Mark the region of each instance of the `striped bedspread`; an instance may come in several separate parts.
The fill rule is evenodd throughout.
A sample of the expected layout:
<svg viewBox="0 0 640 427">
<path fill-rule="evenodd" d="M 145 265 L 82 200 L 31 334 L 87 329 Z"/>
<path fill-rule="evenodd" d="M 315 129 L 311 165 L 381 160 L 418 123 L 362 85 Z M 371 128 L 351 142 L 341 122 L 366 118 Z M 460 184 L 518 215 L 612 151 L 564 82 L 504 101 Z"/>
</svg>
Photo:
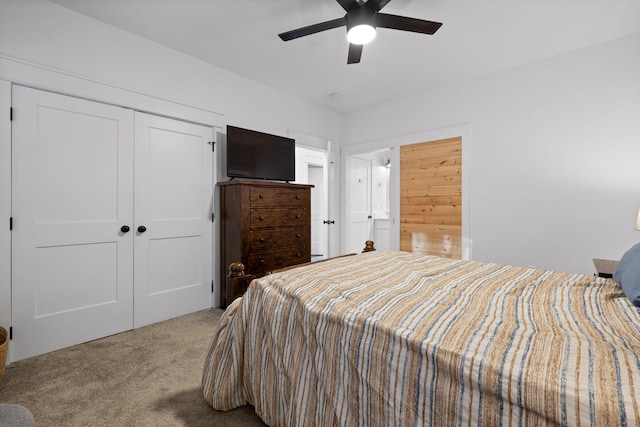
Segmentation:
<svg viewBox="0 0 640 427">
<path fill-rule="evenodd" d="M 254 405 L 258 415 L 270 426 L 358 426 L 577 425 L 581 426 L 640 425 L 640 313 L 627 301 L 615 281 L 582 275 L 385 251 L 329 260 L 254 280 L 246 294 L 229 305 L 217 327 L 205 364 L 202 382 L 204 397 L 217 410 L 228 410 L 248 403 Z"/>
</svg>

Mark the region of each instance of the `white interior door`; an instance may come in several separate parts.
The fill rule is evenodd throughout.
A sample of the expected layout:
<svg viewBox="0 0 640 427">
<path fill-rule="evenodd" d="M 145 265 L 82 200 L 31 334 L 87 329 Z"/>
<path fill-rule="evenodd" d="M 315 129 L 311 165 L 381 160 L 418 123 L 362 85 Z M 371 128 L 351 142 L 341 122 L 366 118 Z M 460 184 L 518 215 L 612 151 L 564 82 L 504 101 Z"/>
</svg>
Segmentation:
<svg viewBox="0 0 640 427">
<path fill-rule="evenodd" d="M 126 109 L 21 87 L 13 87 L 12 153 L 13 171 L 12 194 L 12 299 L 14 336 L 12 342 L 14 361 L 130 329 L 133 324 L 133 231 L 121 232 L 121 226 L 133 226 L 133 112 Z"/>
<path fill-rule="evenodd" d="M 314 185 L 311 191 L 311 253 L 312 261 L 322 260 L 328 258 L 328 225 L 326 222 L 328 218 L 326 180 L 326 168 L 322 165 L 307 163 L 308 173 L 308 183 Z"/>
<path fill-rule="evenodd" d="M 371 187 L 370 183 L 371 169 L 371 161 L 351 157 L 349 163 L 349 229 L 348 252 L 359 252 L 363 249 L 366 240 L 372 239 L 371 226 L 372 215 L 371 212 Z"/>
<path fill-rule="evenodd" d="M 329 223 L 324 221 L 329 221 L 329 215 L 328 202 L 329 194 L 327 162 L 327 155 L 326 151 L 320 151 L 304 147 L 296 146 L 296 183 L 314 185 L 311 189 L 311 261 L 318 261 L 329 257 Z"/>
<path fill-rule="evenodd" d="M 213 140 L 211 128 L 136 112 L 135 117 L 135 267 L 135 312 L 134 326 L 138 327 L 198 310 L 211 307 L 211 295 L 212 230 L 211 215 L 213 211 L 212 171 L 213 155 L 209 142 Z"/>
</svg>

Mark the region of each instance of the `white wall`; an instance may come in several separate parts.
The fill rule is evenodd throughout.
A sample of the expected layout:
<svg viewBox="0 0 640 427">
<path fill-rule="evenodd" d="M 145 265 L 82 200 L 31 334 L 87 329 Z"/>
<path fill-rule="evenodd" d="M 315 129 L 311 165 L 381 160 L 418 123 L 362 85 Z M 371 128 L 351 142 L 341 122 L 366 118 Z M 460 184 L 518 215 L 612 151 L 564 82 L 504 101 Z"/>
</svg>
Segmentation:
<svg viewBox="0 0 640 427">
<path fill-rule="evenodd" d="M 231 124 L 286 136 L 293 131 L 309 135 L 339 144 L 343 118 L 336 113 L 247 79 L 44 0 L 0 0 L 0 78 L 8 81 L 127 106 L 152 112 L 213 125 Z M 10 311 L 8 274 L 4 269 L 0 274 L 0 321 L 4 324 Z M 10 191 L 3 172 L 0 187 L 0 206 L 10 205 Z M 8 262 L 6 250 L 0 251 L 0 265 L 5 266 Z M 0 138 L 1 152 L 7 152 L 9 142 Z M 8 160 L 2 157 L 0 164 L 5 172 Z M 1 93 L 0 105 L 7 102 L 7 94 Z M 4 228 L 9 218 L 0 218 L 0 223 Z M 3 234 L 2 249 L 7 244 Z"/>
<path fill-rule="evenodd" d="M 341 117 L 335 113 L 162 46 L 44 0 L 0 0 L 0 54 L 77 75 L 223 114 L 226 122 L 284 136 L 291 129 L 337 142 L 341 126 Z"/>
<path fill-rule="evenodd" d="M 464 162 L 471 161 L 470 229 L 473 259 L 588 273 L 593 273 L 592 257 L 617 259 L 640 238 L 640 233 L 634 230 L 634 221 L 640 205 L 640 33 L 624 38 L 475 80 L 459 86 L 432 91 L 373 108 L 352 113 L 346 116 L 343 146 L 370 144 L 377 147 L 375 141 L 401 139 L 406 135 L 465 124 L 472 129 L 471 152 Z"/>
</svg>

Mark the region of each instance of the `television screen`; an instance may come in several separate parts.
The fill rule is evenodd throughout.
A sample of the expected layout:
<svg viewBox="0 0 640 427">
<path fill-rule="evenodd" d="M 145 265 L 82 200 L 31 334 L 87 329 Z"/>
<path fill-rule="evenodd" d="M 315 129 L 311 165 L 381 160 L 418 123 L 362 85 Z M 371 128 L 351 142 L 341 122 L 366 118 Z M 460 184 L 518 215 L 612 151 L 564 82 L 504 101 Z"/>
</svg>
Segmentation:
<svg viewBox="0 0 640 427">
<path fill-rule="evenodd" d="M 227 125 L 227 176 L 284 181 L 295 181 L 295 139 L 283 137 Z"/>
</svg>

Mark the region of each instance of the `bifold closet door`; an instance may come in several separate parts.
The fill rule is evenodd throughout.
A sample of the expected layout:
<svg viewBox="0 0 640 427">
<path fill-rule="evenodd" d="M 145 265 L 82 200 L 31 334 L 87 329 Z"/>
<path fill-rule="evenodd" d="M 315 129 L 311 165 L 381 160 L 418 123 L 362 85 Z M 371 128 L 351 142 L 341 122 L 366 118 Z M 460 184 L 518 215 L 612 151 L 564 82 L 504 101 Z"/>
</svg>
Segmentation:
<svg viewBox="0 0 640 427">
<path fill-rule="evenodd" d="M 133 111 L 121 108 L 36 90 L 14 86 L 12 94 L 13 109 L 12 136 L 12 267 L 13 355 L 16 360 L 131 329 L 133 325 L 133 158 L 134 148 Z"/>
<path fill-rule="evenodd" d="M 212 173 L 213 157 L 210 143 L 213 129 L 197 125 L 141 113 L 135 113 L 135 238 L 134 297 L 135 303 L 134 326 L 138 327 L 202 309 L 211 307 L 212 246 L 213 178 Z"/>
<path fill-rule="evenodd" d="M 128 109 L 27 88 L 14 86 L 12 90 L 13 119 L 12 126 L 12 293 L 13 361 L 95 339 L 202 309 L 211 307 L 211 287 L 213 186 L 212 128 L 135 112 Z"/>
</svg>

